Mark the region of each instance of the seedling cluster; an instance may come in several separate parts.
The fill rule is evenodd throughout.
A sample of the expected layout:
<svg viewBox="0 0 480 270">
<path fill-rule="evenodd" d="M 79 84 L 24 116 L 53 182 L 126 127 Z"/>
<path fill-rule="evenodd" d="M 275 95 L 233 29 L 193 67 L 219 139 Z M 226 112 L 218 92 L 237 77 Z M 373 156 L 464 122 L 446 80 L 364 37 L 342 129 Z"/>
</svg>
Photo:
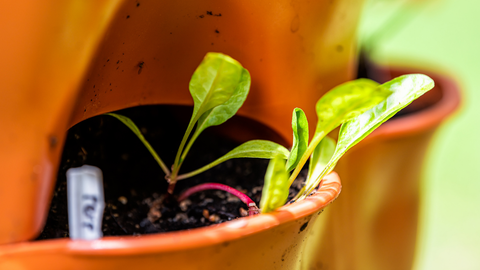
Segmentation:
<svg viewBox="0 0 480 270">
<path fill-rule="evenodd" d="M 251 81 L 250 74 L 240 63 L 228 56 L 220 53 L 208 53 L 191 78 L 189 89 L 194 102 L 193 113 L 170 170 L 144 137 L 133 121 L 127 117 L 113 113 L 107 114 L 119 120 L 132 130 L 143 143 L 165 173 L 165 179 L 169 182 L 168 192 L 173 193 L 176 182 L 199 174 L 227 160 L 235 158 L 258 158 L 271 159 L 267 170 L 259 209 L 248 196 L 230 187 L 217 183 L 207 183 L 192 187 L 180 195 L 178 200 L 182 201 L 193 193 L 209 189 L 217 189 L 226 191 L 240 198 L 249 208 L 249 215 L 272 212 L 286 203 L 290 187 L 306 163 L 310 158 L 308 175 L 305 184 L 294 200 L 300 200 L 314 192 L 321 182 L 324 176 L 331 172 L 338 161 L 348 150 L 364 138 L 380 125 L 414 100 L 433 88 L 434 84 L 433 80 L 422 74 L 403 75 L 381 85 L 369 79 L 358 79 L 344 83 L 332 89 L 319 99 L 316 105 L 318 120 L 313 137 L 310 141 L 308 122 L 304 112 L 299 108 L 294 109 L 292 118 L 293 144 L 290 151 L 277 143 L 264 140 L 252 140 L 242 144 L 216 160 L 192 172 L 180 174 L 180 169 L 191 147 L 202 131 L 209 127 L 219 125 L 235 115 L 244 102 L 249 92 Z M 327 135 L 341 125 L 337 142 Z"/>
</svg>

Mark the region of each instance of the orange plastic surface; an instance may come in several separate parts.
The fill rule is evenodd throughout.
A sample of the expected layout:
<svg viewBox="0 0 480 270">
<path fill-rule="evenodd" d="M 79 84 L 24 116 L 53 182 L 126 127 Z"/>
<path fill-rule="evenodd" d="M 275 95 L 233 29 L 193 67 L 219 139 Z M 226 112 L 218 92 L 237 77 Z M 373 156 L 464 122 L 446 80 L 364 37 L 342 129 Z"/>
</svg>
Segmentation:
<svg viewBox="0 0 480 270">
<path fill-rule="evenodd" d="M 2 129 L 0 136 L 0 217 L 0 244 L 23 241 L 34 238 L 40 231 L 45 220 L 67 127 L 97 114 L 143 104 L 192 104 L 188 89 L 188 83 L 194 70 L 208 51 L 225 52 L 240 61 L 252 74 L 252 90 L 240 114 L 268 126 L 291 142 L 291 113 L 294 107 L 302 107 L 311 121 L 315 119 L 314 106 L 317 99 L 330 88 L 352 78 L 356 61 L 355 32 L 362 1 L 306 1 L 205 0 L 192 2 L 145 0 L 138 1 L 92 0 L 47 1 L 12 1 L 0 9 L 0 26 L 4 41 L 0 53 L 2 60 L 0 102 L 0 122 Z"/>
<path fill-rule="evenodd" d="M 327 90 L 354 77 L 356 63 L 356 29 L 362 1 L 312 1 L 302 0 L 258 1 L 254 0 L 232 1 L 205 0 L 188 2 L 144 0 L 125 4 L 117 13 L 83 83 L 71 124 L 102 113 L 139 105 L 152 104 L 166 104 L 189 105 L 193 104 L 188 88 L 191 76 L 207 52 L 213 51 L 227 54 L 239 61 L 251 73 L 252 83 L 249 95 L 239 114 L 253 119 L 270 127 L 281 135 L 291 140 L 291 115 L 294 107 L 302 107 L 311 121 L 316 120 L 315 103 Z"/>
<path fill-rule="evenodd" d="M 58 164 L 69 118 L 81 81 L 105 29 L 120 2 L 115 0 L 56 1 L 50 0 L 40 1 L 15 1 L 3 2 L 0 12 L 0 31 L 2 38 L 0 57 L 2 64 L 0 68 L 0 124 L 1 128 L 0 137 L 0 244 L 26 240 L 38 234 L 44 222 L 54 183 Z"/>
<path fill-rule="evenodd" d="M 341 188 L 340 179 L 335 172 L 325 178 L 318 192 L 306 199 L 280 208 L 271 213 L 242 218 L 216 225 L 190 230 L 141 236 L 107 237 L 94 241 L 73 241 L 67 238 L 55 240 L 47 240 L 6 245 L 0 246 L 0 269 L 21 270 L 34 269 L 97 269 L 101 270 L 132 269 L 202 269 L 217 270 L 230 269 L 234 270 L 257 269 L 302 269 L 307 261 L 304 256 L 304 248 L 312 232 L 317 230 L 316 221 L 322 218 L 321 211 L 339 195 Z"/>
</svg>

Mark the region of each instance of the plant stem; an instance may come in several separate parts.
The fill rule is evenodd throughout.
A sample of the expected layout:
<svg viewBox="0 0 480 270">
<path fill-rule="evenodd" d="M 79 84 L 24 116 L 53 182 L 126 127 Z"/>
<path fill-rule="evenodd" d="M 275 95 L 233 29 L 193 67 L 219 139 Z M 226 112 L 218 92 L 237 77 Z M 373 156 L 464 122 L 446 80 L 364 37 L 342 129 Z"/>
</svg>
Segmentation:
<svg viewBox="0 0 480 270">
<path fill-rule="evenodd" d="M 313 139 L 312 140 L 307 149 L 300 160 L 295 169 L 292 173 L 289 179 L 289 185 L 291 186 L 294 181 L 307 161 L 308 160 L 315 149 L 317 145 L 318 145 L 325 135 L 325 132 L 322 131 L 314 135 Z"/>
<path fill-rule="evenodd" d="M 166 175 L 168 178 L 171 172 L 150 144 L 145 138 L 140 130 L 131 119 L 125 116 L 114 113 L 107 113 L 104 115 L 108 115 L 113 117 L 120 121 L 130 129 L 140 140 L 151 154 L 157 162 Z"/>
<path fill-rule="evenodd" d="M 181 163 L 183 163 L 183 161 L 186 157 L 195 140 L 196 140 L 200 133 L 198 127 L 197 129 L 190 139 L 187 145 L 183 151 L 183 152 L 180 159 L 181 161 Z M 181 165 L 181 164 L 179 164 L 179 168 Z"/>
<path fill-rule="evenodd" d="M 192 118 L 183 137 L 180 145 L 177 151 L 177 152 L 173 166 L 171 175 L 169 179 L 169 183 L 173 184 L 176 182 L 176 178 L 180 167 L 183 162 L 184 161 L 180 158 L 184 147 L 192 130 L 197 119 Z"/>
<path fill-rule="evenodd" d="M 320 185 L 322 183 L 323 179 L 324 176 L 332 171 L 334 166 L 335 166 L 339 158 L 337 158 L 332 161 L 330 161 L 327 166 L 323 169 L 321 173 L 313 183 L 313 184 L 310 184 L 310 186 L 306 186 L 306 192 L 305 194 L 307 195 L 314 191 L 314 189 Z M 314 183 L 318 183 L 319 184 L 316 184 Z"/>
<path fill-rule="evenodd" d="M 144 144 L 148 150 L 157 162 L 161 168 L 167 176 L 170 175 L 170 171 L 163 161 L 161 159 L 156 152 L 146 140 L 142 137 L 143 138 L 139 138 Z"/>
<path fill-rule="evenodd" d="M 182 178 L 178 178 L 182 176 L 177 176 L 184 159 L 185 159 L 194 141 L 196 140 L 200 133 L 198 127 L 197 129 L 190 139 L 188 143 L 184 149 L 182 154 L 179 160 L 179 163 L 177 167 L 176 166 L 175 178 L 175 182 L 179 180 L 193 176 L 195 174 L 187 176 L 183 175 L 183 177 Z M 196 174 L 200 173 L 210 168 L 204 168 L 203 171 L 195 170 Z"/>
<path fill-rule="evenodd" d="M 249 216 L 255 215 L 259 213 L 259 210 L 254 201 L 245 194 L 229 186 L 218 183 L 204 183 L 190 188 L 181 194 L 178 199 L 179 202 L 184 200 L 193 194 L 202 191 L 206 190 L 215 189 L 225 191 L 237 197 L 244 203 L 248 206 L 249 210 L 248 209 Z"/>
<path fill-rule="evenodd" d="M 173 194 L 174 189 L 176 185 L 176 182 L 172 182 L 174 183 L 169 183 L 169 185 L 167 191 L 169 194 Z"/>
<path fill-rule="evenodd" d="M 196 170 L 183 174 L 177 176 L 176 179 L 177 181 L 192 177 L 205 171 L 212 168 L 221 163 L 225 161 L 220 158 L 216 160 Z"/>
<path fill-rule="evenodd" d="M 305 186 L 303 186 L 293 199 L 292 198 L 291 202 L 295 202 L 296 201 L 300 198 L 301 198 L 301 196 L 305 191 L 306 187 L 305 189 Z"/>
</svg>

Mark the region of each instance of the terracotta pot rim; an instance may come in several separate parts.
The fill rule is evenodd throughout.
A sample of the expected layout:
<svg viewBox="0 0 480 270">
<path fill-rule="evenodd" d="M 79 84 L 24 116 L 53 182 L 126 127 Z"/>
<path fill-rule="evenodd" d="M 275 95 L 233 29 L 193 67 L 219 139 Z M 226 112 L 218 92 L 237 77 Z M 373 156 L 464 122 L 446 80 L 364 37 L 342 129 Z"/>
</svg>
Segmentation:
<svg viewBox="0 0 480 270">
<path fill-rule="evenodd" d="M 216 225 L 189 230 L 139 236 L 113 236 L 105 237 L 100 240 L 90 241 L 74 241 L 67 238 L 52 240 L 45 240 L 5 245 L 0 248 L 0 257 L 12 253 L 30 253 L 59 252 L 82 256 L 83 255 L 95 256 L 112 255 L 130 255 L 167 252 L 198 248 L 211 245 L 222 244 L 247 236 L 252 235 L 313 214 L 320 211 L 335 200 L 341 191 L 341 182 L 337 173 L 331 172 L 323 181 L 317 193 L 302 201 L 284 206 L 272 213 L 242 218 Z"/>
<path fill-rule="evenodd" d="M 426 70 L 404 67 L 380 67 L 380 69 L 403 74 L 421 73 L 430 76 L 435 82 L 435 88 L 438 88 L 442 92 L 442 96 L 439 101 L 432 105 L 419 111 L 393 119 L 383 124 L 369 136 L 366 139 L 380 138 L 385 137 L 398 137 L 410 134 L 424 132 L 437 126 L 442 122 L 459 107 L 461 96 L 458 84 L 452 79 L 446 75 L 442 75 Z"/>
</svg>

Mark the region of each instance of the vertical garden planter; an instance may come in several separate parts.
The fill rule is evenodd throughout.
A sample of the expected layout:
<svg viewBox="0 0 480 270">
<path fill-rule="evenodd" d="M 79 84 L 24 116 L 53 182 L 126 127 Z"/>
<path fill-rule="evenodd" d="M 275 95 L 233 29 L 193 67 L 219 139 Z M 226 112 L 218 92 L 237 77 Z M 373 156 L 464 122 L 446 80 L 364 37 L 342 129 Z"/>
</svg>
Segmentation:
<svg viewBox="0 0 480 270">
<path fill-rule="evenodd" d="M 312 120 L 316 117 L 314 104 L 324 93 L 340 83 L 353 79 L 356 71 L 356 28 L 362 1 L 277 1 L 273 2 L 243 1 L 192 1 L 187 4 L 174 1 L 145 1 L 125 3 L 117 13 L 96 56 L 92 61 L 92 67 L 84 80 L 76 100 L 76 108 L 72 110 L 72 124 L 102 113 L 139 105 L 156 104 L 193 105 L 192 100 L 188 91 L 188 83 L 193 72 L 208 51 L 222 52 L 239 61 L 252 75 L 252 84 L 248 99 L 239 111 L 239 115 L 253 119 L 271 128 L 287 140 L 291 140 L 291 113 L 294 107 L 301 107 Z"/>
<path fill-rule="evenodd" d="M 456 84 L 448 77 L 429 72 L 403 68 L 379 68 L 380 80 L 387 80 L 401 74 L 421 72 L 428 75 L 436 82 L 436 87 L 413 103 L 397 116 L 381 126 L 342 158 L 335 169 L 342 177 L 344 188 L 341 196 L 332 207 L 325 212 L 325 217 L 319 221 L 323 231 L 318 233 L 314 242 L 317 255 L 312 265 L 322 265 L 328 269 L 346 270 L 359 269 L 412 269 L 416 244 L 422 171 L 425 155 L 432 137 L 442 122 L 456 110 L 460 100 L 460 93 Z"/>
<path fill-rule="evenodd" d="M 28 1 L 18 1 L 2 5 L 2 12 L 0 27 L 4 42 L 1 46 L 0 57 L 5 64 L 2 69 L 1 76 L 0 106 L 1 110 L 0 122 L 2 127 L 0 138 L 0 216 L 0 244 L 24 241 L 36 237 L 44 224 L 52 192 L 59 160 L 72 109 L 78 94 L 79 86 L 109 23 L 121 3 L 115 0 L 87 1 L 46 1 L 34 2 Z"/>
<path fill-rule="evenodd" d="M 306 263 L 302 254 L 306 237 L 321 210 L 339 195 L 340 181 L 335 173 L 327 177 L 318 193 L 304 201 L 283 207 L 272 214 L 255 216 L 202 229 L 138 237 L 113 237 L 91 242 L 73 241 L 68 239 L 27 242 L 40 233 L 52 194 L 62 146 L 67 128 L 85 119 L 107 112 L 140 105 L 157 104 L 192 105 L 187 89 L 190 76 L 207 51 L 216 51 L 231 55 L 245 66 L 252 75 L 252 87 L 248 98 L 239 114 L 273 130 L 279 142 L 291 143 L 291 113 L 294 107 L 302 107 L 310 119 L 315 119 L 314 105 L 320 96 L 334 86 L 353 78 L 356 59 L 355 34 L 361 1 L 282 1 L 270 2 L 248 1 L 194 1 L 190 2 L 141 0 L 137 1 L 87 1 L 80 4 L 73 1 L 58 5 L 52 1 L 35 7 L 16 1 L 11 16 L 2 18 L 12 30 L 18 14 L 26 17 L 21 29 L 9 31 L 5 39 L 13 41 L 1 53 L 14 63 L 13 71 L 5 73 L 7 91 L 0 92 L 4 133 L 0 137 L 3 150 L 0 157 L 3 167 L 0 183 L 0 217 L 0 268 L 35 269 L 38 265 L 54 262 L 51 268 L 108 269 L 140 265 L 162 267 L 220 269 L 237 269 L 256 266 L 261 269 L 268 268 L 274 264 L 283 269 L 293 269 Z M 238 127 L 234 122 L 227 135 L 239 140 L 256 136 L 259 129 Z M 239 136 L 235 128 L 246 131 Z"/>
</svg>

